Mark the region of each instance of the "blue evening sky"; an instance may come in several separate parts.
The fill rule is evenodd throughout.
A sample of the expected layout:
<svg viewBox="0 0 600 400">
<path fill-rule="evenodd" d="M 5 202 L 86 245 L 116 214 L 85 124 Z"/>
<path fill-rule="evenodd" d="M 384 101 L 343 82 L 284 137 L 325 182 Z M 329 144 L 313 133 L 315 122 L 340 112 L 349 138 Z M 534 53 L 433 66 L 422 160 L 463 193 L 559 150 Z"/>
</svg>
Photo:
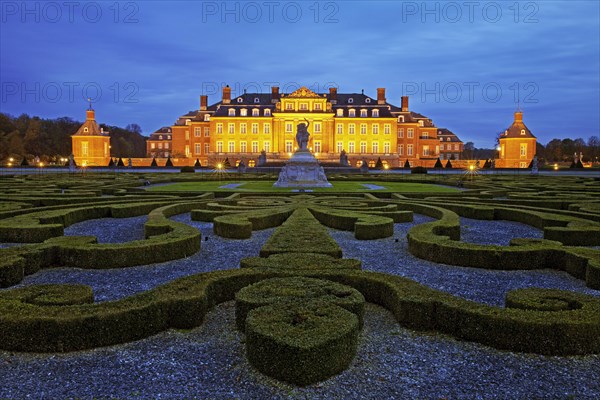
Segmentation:
<svg viewBox="0 0 600 400">
<path fill-rule="evenodd" d="M 139 124 L 146 135 L 163 126 L 172 124 L 180 115 L 199 107 L 199 95 L 208 93 L 211 104 L 220 100 L 220 87 L 228 83 L 235 93 L 265 91 L 277 83 L 285 93 L 304 85 L 321 93 L 334 84 L 340 92 L 364 92 L 375 97 L 377 87 L 385 87 L 388 101 L 399 106 L 401 95 L 410 95 L 410 109 L 432 118 L 436 125 L 455 131 L 464 142 L 473 141 L 477 147 L 493 147 L 495 135 L 510 125 L 518 102 L 524 112 L 524 121 L 543 145 L 553 138 L 587 138 L 600 132 L 600 6 L 598 1 L 301 1 L 71 1 L 0 1 L 0 111 L 16 115 L 23 113 L 49 118 L 65 116 L 83 120 L 87 97 L 93 97 L 98 121 L 112 125 Z"/>
</svg>

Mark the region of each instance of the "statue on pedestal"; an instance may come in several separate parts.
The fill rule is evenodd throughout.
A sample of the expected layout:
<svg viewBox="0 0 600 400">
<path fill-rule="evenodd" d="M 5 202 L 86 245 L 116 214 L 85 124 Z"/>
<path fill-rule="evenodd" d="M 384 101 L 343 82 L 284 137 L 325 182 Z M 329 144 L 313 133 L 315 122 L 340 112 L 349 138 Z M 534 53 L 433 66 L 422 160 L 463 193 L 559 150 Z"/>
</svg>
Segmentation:
<svg viewBox="0 0 600 400">
<path fill-rule="evenodd" d="M 346 152 L 344 151 L 346 150 L 342 150 L 340 154 L 340 165 L 343 166 L 349 166 L 348 157 Z"/>
<path fill-rule="evenodd" d="M 296 140 L 298 146 L 298 150 L 303 151 L 301 150 L 306 150 L 308 149 L 308 145 L 310 133 L 308 132 L 308 128 L 310 124 L 309 120 L 304 119 L 307 123 L 308 124 L 300 123 L 297 125 L 297 129 Z"/>
<path fill-rule="evenodd" d="M 267 160 L 266 153 L 263 149 L 261 152 L 261 153 L 258 158 L 258 166 L 262 166 L 266 164 Z"/>
</svg>

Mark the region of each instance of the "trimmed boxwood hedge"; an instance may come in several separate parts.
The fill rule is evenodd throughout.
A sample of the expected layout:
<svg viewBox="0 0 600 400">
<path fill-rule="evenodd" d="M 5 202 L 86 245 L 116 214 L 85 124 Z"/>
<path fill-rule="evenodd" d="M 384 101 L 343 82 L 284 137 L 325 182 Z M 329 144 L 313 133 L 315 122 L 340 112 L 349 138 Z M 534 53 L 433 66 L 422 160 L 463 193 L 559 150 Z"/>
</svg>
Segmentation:
<svg viewBox="0 0 600 400">
<path fill-rule="evenodd" d="M 353 211 L 330 209 L 324 209 L 312 207 L 309 209 L 317 220 L 327 226 L 336 229 L 354 231 L 356 238 L 360 240 L 366 240 L 383 238 L 393 236 L 393 229 L 394 219 L 376 215 L 370 215 L 365 212 L 361 213 Z"/>
<path fill-rule="evenodd" d="M 335 258 L 329 255 L 312 253 L 303 253 L 301 257 L 294 253 L 279 253 L 270 255 L 266 258 L 262 257 L 253 257 L 243 258 L 240 262 L 240 268 L 259 268 L 284 271 L 299 271 L 332 269 L 339 270 L 361 270 L 361 261 L 357 259 L 347 259 Z"/>
<path fill-rule="evenodd" d="M 304 277 L 294 277 L 290 278 L 273 278 L 259 282 L 241 289 L 235 296 L 236 304 L 236 324 L 238 329 L 243 331 L 248 313 L 256 308 L 271 304 L 278 303 L 284 308 L 294 303 L 305 303 L 311 300 L 335 304 L 355 314 L 358 318 L 361 328 L 363 323 L 364 309 L 364 298 L 361 293 L 350 287 L 329 281 Z"/>
<path fill-rule="evenodd" d="M 250 311 L 246 323 L 246 352 L 249 362 L 260 371 L 277 379 L 302 386 L 321 381 L 345 370 L 351 363 L 356 353 L 358 339 L 359 325 L 356 315 L 334 304 L 315 302 L 309 302 L 302 304 L 288 304 L 286 308 L 279 305 L 264 306 Z"/>
</svg>

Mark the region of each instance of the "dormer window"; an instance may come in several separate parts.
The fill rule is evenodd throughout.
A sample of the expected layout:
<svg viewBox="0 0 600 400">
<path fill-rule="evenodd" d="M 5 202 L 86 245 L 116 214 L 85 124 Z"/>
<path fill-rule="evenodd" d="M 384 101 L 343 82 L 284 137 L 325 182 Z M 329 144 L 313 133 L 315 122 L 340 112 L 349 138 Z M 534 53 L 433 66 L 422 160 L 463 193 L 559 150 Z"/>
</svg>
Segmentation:
<svg viewBox="0 0 600 400">
<path fill-rule="evenodd" d="M 355 117 L 356 115 L 355 111 L 354 109 L 350 109 L 349 112 L 349 117 Z"/>
<path fill-rule="evenodd" d="M 450 141 L 451 140 L 449 136 L 448 138 L 447 136 L 446 141 Z"/>
<path fill-rule="evenodd" d="M 269 109 L 265 109 L 264 111 L 264 115 L 267 116 L 271 116 L 271 110 Z"/>
<path fill-rule="evenodd" d="M 363 117 L 367 117 L 367 110 L 365 109 L 361 109 L 360 112 L 360 116 Z"/>
<path fill-rule="evenodd" d="M 521 131 L 521 135 L 525 135 L 526 133 L 526 132 L 523 128 Z"/>
<path fill-rule="evenodd" d="M 379 111 L 378 109 L 374 109 L 372 112 L 372 116 L 375 117 L 379 117 Z"/>
<path fill-rule="evenodd" d="M 87 132 L 89 131 L 88 127 L 84 127 L 84 132 L 88 133 Z"/>
<path fill-rule="evenodd" d="M 231 108 L 228 111 L 228 116 L 235 116 L 235 109 Z"/>
<path fill-rule="evenodd" d="M 243 108 L 242 110 L 241 108 L 240 115 L 243 116 L 247 116 L 247 109 Z"/>
<path fill-rule="evenodd" d="M 159 140 L 163 140 L 163 136 L 161 135 L 159 135 Z"/>
<path fill-rule="evenodd" d="M 321 104 L 322 103 L 315 103 L 314 105 L 314 109 L 316 110 L 320 110 L 322 109 Z"/>
<path fill-rule="evenodd" d="M 300 110 L 307 110 L 308 108 L 308 104 L 306 103 L 300 103 Z"/>
<path fill-rule="evenodd" d="M 418 123 L 418 125 L 422 127 L 423 125 L 424 127 L 424 123 L 423 120 L 419 120 Z"/>
<path fill-rule="evenodd" d="M 404 120 L 404 116 L 398 116 L 398 122 L 404 123 L 405 122 Z"/>
<path fill-rule="evenodd" d="M 252 112 L 252 116 L 259 116 L 259 109 L 253 109 Z"/>
<path fill-rule="evenodd" d="M 237 97 L 237 102 L 240 103 L 244 102 L 243 101 L 243 98 L 239 97 L 238 99 Z"/>
<path fill-rule="evenodd" d="M 352 104 L 353 102 L 353 98 L 349 98 L 348 100 L 348 104 Z"/>
<path fill-rule="evenodd" d="M 294 103 L 286 103 L 286 110 L 292 110 L 294 109 L 293 104 Z"/>
<path fill-rule="evenodd" d="M 343 117 L 343 109 L 337 109 L 337 117 Z"/>
<path fill-rule="evenodd" d="M 366 98 L 365 101 L 365 103 L 371 103 L 371 99 L 370 98 Z"/>
<path fill-rule="evenodd" d="M 204 121 L 210 121 L 210 116 L 209 114 L 205 114 L 204 117 Z"/>
<path fill-rule="evenodd" d="M 171 140 L 171 135 L 168 135 L 167 138 L 169 140 Z"/>
<path fill-rule="evenodd" d="M 257 97 L 254 98 L 254 103 L 256 104 L 260 103 L 260 99 Z"/>
</svg>

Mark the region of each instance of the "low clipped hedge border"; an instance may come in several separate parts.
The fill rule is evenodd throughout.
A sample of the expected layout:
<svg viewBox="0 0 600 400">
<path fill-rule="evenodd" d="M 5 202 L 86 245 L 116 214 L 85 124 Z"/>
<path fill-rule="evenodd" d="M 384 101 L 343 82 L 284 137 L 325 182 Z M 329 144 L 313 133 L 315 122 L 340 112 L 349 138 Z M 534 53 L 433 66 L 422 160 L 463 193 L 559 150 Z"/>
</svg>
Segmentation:
<svg viewBox="0 0 600 400">
<path fill-rule="evenodd" d="M 324 209 L 311 206 L 310 210 L 317 220 L 327 226 L 336 229 L 354 231 L 355 238 L 361 240 L 366 240 L 384 238 L 393 236 L 393 229 L 394 219 L 377 215 L 369 215 L 367 210 L 361 213 L 353 211 L 330 209 Z M 399 219 L 402 214 L 397 213 Z M 412 218 L 412 213 L 409 217 Z M 403 214 L 408 216 L 410 214 Z"/>
<path fill-rule="evenodd" d="M 275 277 L 293 276 L 295 274 L 252 269 L 239 269 L 198 274 L 177 280 L 143 293 L 119 301 L 58 307 L 29 304 L 18 300 L 14 294 L 10 300 L 3 295 L 0 300 L 0 348 L 11 351 L 53 352 L 78 350 L 137 340 L 170 328 L 190 328 L 199 325 L 210 308 L 221 302 L 231 300 L 240 289 L 258 281 Z M 362 271 L 350 272 L 334 272 L 322 271 L 303 275 L 320 279 L 328 279 L 354 288 L 361 292 L 367 301 L 381 305 L 390 310 L 400 324 L 415 329 L 442 332 L 458 338 L 482 343 L 500 349 L 551 355 L 570 355 L 600 353 L 600 298 L 581 294 L 578 298 L 582 308 L 565 311 L 543 311 L 493 307 L 466 300 L 432 289 L 408 279 L 379 273 Z M 26 287 L 4 292 L 27 291 L 34 287 Z M 555 294 L 560 297 L 564 292 L 556 290 Z"/>
</svg>

